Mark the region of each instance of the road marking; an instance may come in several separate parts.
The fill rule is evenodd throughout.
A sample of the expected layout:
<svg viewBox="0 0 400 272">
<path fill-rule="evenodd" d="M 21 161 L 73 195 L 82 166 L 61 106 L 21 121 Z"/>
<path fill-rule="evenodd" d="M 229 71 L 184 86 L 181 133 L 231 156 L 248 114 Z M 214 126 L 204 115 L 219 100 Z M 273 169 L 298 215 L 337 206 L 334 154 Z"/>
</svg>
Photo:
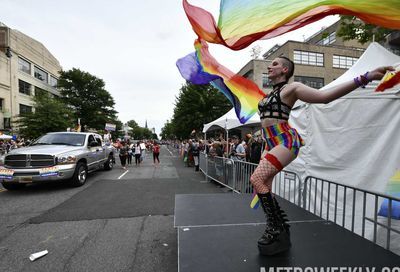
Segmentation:
<svg viewBox="0 0 400 272">
<path fill-rule="evenodd" d="M 0 188 L 0 192 L 8 191 L 6 189 Z"/>
<path fill-rule="evenodd" d="M 174 157 L 172 152 L 167 148 L 168 151 L 172 157 Z"/>
<path fill-rule="evenodd" d="M 236 223 L 216 224 L 194 225 L 178 226 L 174 225 L 174 227 L 177 227 L 182 229 L 185 228 L 197 228 L 210 227 L 214 227 L 241 226 L 252 226 L 265 225 L 265 221 L 263 222 L 243 223 Z M 317 219 L 315 220 L 303 220 L 291 221 L 287 221 L 288 224 L 303 223 L 309 223 L 322 222 L 326 222 L 326 220 L 322 219 Z"/>
<path fill-rule="evenodd" d="M 125 174 L 129 172 L 129 170 L 126 170 L 122 175 L 117 178 L 120 179 L 125 175 Z"/>
</svg>

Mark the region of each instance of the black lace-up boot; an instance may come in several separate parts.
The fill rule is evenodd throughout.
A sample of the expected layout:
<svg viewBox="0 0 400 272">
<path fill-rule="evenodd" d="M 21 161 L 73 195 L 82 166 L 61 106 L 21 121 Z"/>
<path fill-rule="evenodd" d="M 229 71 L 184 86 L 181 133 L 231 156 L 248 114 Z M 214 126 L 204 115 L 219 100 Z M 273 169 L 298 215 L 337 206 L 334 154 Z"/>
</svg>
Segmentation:
<svg viewBox="0 0 400 272">
<path fill-rule="evenodd" d="M 290 238 L 289 226 L 287 223 L 286 215 L 270 192 L 265 194 L 258 194 L 259 200 L 260 198 L 260 203 L 266 215 L 267 222 L 266 223 L 266 228 L 263 235 L 258 241 L 258 246 L 259 250 L 262 255 L 273 255 L 285 251 L 289 249 L 291 245 Z"/>
</svg>

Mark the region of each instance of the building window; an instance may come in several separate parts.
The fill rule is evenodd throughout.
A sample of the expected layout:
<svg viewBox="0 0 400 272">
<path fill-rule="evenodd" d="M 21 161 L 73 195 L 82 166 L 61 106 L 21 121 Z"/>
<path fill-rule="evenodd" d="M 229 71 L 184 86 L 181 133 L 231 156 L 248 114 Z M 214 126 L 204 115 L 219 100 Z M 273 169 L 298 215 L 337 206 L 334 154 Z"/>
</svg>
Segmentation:
<svg viewBox="0 0 400 272">
<path fill-rule="evenodd" d="M 4 103 L 4 99 L 2 98 L 0 98 L 0 111 L 3 111 Z"/>
<path fill-rule="evenodd" d="M 20 80 L 19 81 L 19 92 L 24 94 L 29 95 L 31 94 L 31 84 L 28 83 L 24 81 Z"/>
<path fill-rule="evenodd" d="M 31 106 L 23 105 L 24 104 L 19 104 L 19 113 L 21 114 L 25 113 L 29 113 L 32 112 L 32 108 Z"/>
<path fill-rule="evenodd" d="M 34 74 L 35 78 L 36 78 L 46 83 L 48 82 L 48 74 L 46 72 L 39 68 L 35 66 L 34 69 Z"/>
<path fill-rule="evenodd" d="M 53 87 L 56 88 L 58 84 L 58 79 L 54 77 L 51 75 L 50 76 L 50 80 L 49 84 Z"/>
<path fill-rule="evenodd" d="M 251 70 L 247 72 L 242 76 L 247 79 L 252 79 L 253 77 L 253 73 L 254 75 L 253 70 Z"/>
<path fill-rule="evenodd" d="M 331 33 L 326 37 L 322 39 L 315 44 L 319 45 L 329 45 L 334 43 L 335 41 L 336 43 L 336 32 L 333 32 Z"/>
<path fill-rule="evenodd" d="M 44 90 L 40 88 L 35 86 L 35 96 L 43 95 L 47 94 L 47 91 Z"/>
<path fill-rule="evenodd" d="M 21 58 L 18 58 L 18 67 L 19 71 L 21 71 L 26 73 L 30 75 L 31 73 L 31 64 L 27 61 Z"/>
<path fill-rule="evenodd" d="M 313 77 L 299 76 L 295 76 L 294 79 L 295 82 L 300 82 L 310 87 L 318 89 L 322 88 L 324 85 L 324 78 Z"/>
<path fill-rule="evenodd" d="M 358 59 L 359 58 L 345 56 L 333 55 L 333 66 L 334 68 L 338 68 L 349 69 Z"/>
<path fill-rule="evenodd" d="M 4 125 L 4 129 L 11 129 L 11 118 L 5 118 L 3 119 Z"/>
<path fill-rule="evenodd" d="M 310 52 L 306 51 L 294 50 L 294 63 L 299 64 L 307 65 L 320 66 L 324 66 L 324 56 L 322 53 Z"/>
<path fill-rule="evenodd" d="M 269 79 L 268 74 L 264 73 L 262 75 L 262 88 L 271 88 L 272 86 L 272 81 Z"/>
</svg>

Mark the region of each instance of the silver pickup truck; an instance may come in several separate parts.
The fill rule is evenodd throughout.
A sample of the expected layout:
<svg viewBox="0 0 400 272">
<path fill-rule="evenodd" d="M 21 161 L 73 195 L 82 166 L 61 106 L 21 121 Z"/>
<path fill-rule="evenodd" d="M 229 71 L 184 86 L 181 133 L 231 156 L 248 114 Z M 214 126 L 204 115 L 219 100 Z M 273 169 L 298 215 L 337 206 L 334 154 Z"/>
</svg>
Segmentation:
<svg viewBox="0 0 400 272">
<path fill-rule="evenodd" d="M 29 146 L 13 150 L 0 159 L 0 180 L 4 188 L 10 190 L 14 190 L 22 188 L 28 183 L 38 183 L 51 181 L 70 180 L 73 186 L 82 186 L 86 181 L 88 172 L 94 171 L 98 169 L 112 170 L 114 161 L 114 148 L 104 144 L 100 135 L 93 133 L 67 132 L 57 132 L 53 133 L 49 133 L 41 137 Z"/>
</svg>

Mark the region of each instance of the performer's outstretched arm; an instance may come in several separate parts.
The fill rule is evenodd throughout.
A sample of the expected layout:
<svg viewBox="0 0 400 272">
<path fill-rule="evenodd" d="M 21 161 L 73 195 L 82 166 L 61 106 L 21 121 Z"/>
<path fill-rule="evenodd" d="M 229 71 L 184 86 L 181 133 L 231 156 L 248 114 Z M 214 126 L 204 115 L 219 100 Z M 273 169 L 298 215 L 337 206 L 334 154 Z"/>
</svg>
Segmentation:
<svg viewBox="0 0 400 272">
<path fill-rule="evenodd" d="M 292 87 L 297 99 L 310 103 L 328 103 L 347 94 L 361 86 L 365 86 L 369 82 L 375 80 L 380 80 L 385 74 L 387 70 L 392 71 L 395 69 L 391 66 L 387 66 L 383 67 L 380 67 L 372 71 L 365 75 L 357 77 L 353 80 L 340 84 L 337 86 L 321 91 L 307 86 L 301 83 L 295 82 L 289 85 Z"/>
</svg>

